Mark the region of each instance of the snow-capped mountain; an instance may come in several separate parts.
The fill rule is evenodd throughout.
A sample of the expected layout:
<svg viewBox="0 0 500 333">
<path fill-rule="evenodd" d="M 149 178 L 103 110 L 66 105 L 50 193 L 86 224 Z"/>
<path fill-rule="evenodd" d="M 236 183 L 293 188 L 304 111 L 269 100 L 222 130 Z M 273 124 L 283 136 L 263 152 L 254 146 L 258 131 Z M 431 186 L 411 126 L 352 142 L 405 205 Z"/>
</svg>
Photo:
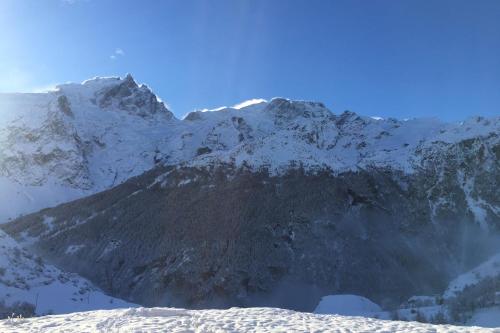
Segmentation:
<svg viewBox="0 0 500 333">
<path fill-rule="evenodd" d="M 0 223 L 17 216 L 105 190 L 154 167 L 158 163 L 199 167 L 224 163 L 256 170 L 264 168 L 275 174 L 283 173 L 290 168 L 301 166 L 310 169 L 328 169 L 336 173 L 360 170 L 372 167 L 385 168 L 411 173 L 433 162 L 433 156 L 446 153 L 451 145 L 468 140 L 480 150 L 490 167 L 497 168 L 499 135 L 500 131 L 500 118 L 486 119 L 479 117 L 455 124 L 447 124 L 436 119 L 388 120 L 363 117 L 351 112 L 335 115 L 321 103 L 298 101 L 276 98 L 268 102 L 260 100 L 235 107 L 189 113 L 183 120 L 177 120 L 147 86 L 138 85 L 129 74 L 124 78 L 97 78 L 78 84 L 62 84 L 53 92 L 34 94 L 0 94 L 0 188 Z M 464 172 L 462 181 L 471 208 L 480 223 L 486 223 L 489 214 L 499 214 L 498 206 L 475 194 L 474 175 Z"/>
<path fill-rule="evenodd" d="M 51 93 L 0 95 L 0 112 L 5 115 L 0 127 L 0 218 L 6 219 L 61 203 L 65 204 L 22 217 L 1 226 L 15 239 L 64 270 L 80 274 L 110 294 L 144 305 L 201 306 L 269 305 L 312 310 L 321 296 L 338 293 L 355 293 L 381 304 L 397 304 L 413 295 L 440 294 L 452 278 L 473 267 L 497 250 L 500 224 L 500 117 L 488 119 L 477 117 L 452 125 L 435 119 L 387 120 L 360 116 L 350 111 L 335 115 L 321 103 L 276 98 L 208 111 L 191 112 L 183 120 L 176 119 L 151 91 L 128 76 L 124 78 L 95 79 L 79 84 L 66 84 Z M 290 287 L 301 291 L 295 295 L 285 293 Z"/>
<path fill-rule="evenodd" d="M 266 167 L 272 171 L 277 171 L 289 168 L 292 163 L 300 163 L 307 168 L 328 168 L 336 172 L 353 171 L 369 167 L 388 167 L 410 173 L 421 168 L 423 152 L 433 149 L 438 150 L 445 145 L 456 143 L 467 139 L 480 137 L 494 144 L 499 142 L 500 118 L 488 119 L 478 117 L 456 124 L 448 124 L 435 119 L 413 119 L 404 121 L 366 117 L 348 111 L 336 116 L 321 103 L 288 100 L 281 98 L 276 98 L 268 102 L 262 102 L 241 108 L 223 108 L 207 112 L 195 112 L 188 114 L 183 123 L 190 123 L 184 129 L 185 133 L 182 147 L 201 149 L 202 157 L 185 156 L 178 160 L 189 160 L 193 165 L 206 163 L 206 160 L 221 161 L 239 166 L 246 165 L 255 169 Z"/>
<path fill-rule="evenodd" d="M 0 94 L 0 189 L 0 221 L 25 213 L 48 207 L 109 188 L 154 166 L 158 147 L 162 146 L 161 141 L 168 138 L 169 126 L 176 121 L 168 110 L 146 86 L 138 86 L 130 75 L 123 79 L 115 78 L 98 78 L 78 84 L 65 84 L 58 86 L 55 92 L 32 94 Z"/>
<path fill-rule="evenodd" d="M 89 281 L 74 274 L 64 272 L 51 265 L 45 263 L 41 257 L 34 256 L 18 245 L 12 238 L 0 230 L 0 318 L 5 318 L 13 313 L 19 314 L 24 311 L 23 316 L 33 315 L 56 314 L 90 310 L 98 308 L 103 309 L 109 309 L 134 306 L 132 304 L 106 295 Z"/>
</svg>

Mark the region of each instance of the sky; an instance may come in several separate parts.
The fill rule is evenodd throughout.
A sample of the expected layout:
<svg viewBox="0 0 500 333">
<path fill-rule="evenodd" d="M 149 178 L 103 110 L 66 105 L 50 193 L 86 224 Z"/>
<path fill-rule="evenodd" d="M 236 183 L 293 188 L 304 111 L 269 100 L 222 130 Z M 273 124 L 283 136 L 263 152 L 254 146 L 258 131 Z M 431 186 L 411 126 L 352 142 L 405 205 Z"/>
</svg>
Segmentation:
<svg viewBox="0 0 500 333">
<path fill-rule="evenodd" d="M 450 121 L 457 121 L 475 115 L 491 116 L 500 115 L 500 1 L 496 0 L 323 0 L 182 0 L 177 1 L 77 0 L 0 0 L 0 92 L 33 92 L 46 90 L 58 83 L 77 82 L 96 76 L 123 76 L 130 72 L 139 83 L 147 84 L 179 118 L 193 110 L 235 105 L 247 99 L 281 97 L 324 102 L 335 114 L 350 110 L 364 115 L 399 118 L 436 117 Z"/>
</svg>

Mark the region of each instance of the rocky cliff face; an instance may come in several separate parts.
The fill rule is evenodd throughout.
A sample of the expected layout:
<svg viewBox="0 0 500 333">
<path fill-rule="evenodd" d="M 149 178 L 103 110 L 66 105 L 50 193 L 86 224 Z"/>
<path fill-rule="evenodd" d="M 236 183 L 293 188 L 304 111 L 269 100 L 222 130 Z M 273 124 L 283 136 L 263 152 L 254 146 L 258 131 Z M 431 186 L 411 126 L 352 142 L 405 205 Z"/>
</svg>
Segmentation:
<svg viewBox="0 0 500 333">
<path fill-rule="evenodd" d="M 281 98 L 207 112 L 196 111 L 177 121 L 147 87 L 137 85 L 130 76 L 124 79 L 95 79 L 82 84 L 61 85 L 55 93 L 1 96 L 0 110 L 13 110 L 0 126 L 0 183 L 5 200 L 1 212 L 7 217 L 83 197 L 88 197 L 18 219 L 2 228 L 66 270 L 80 273 L 110 293 L 141 304 L 187 306 L 272 305 L 311 310 L 321 295 L 343 292 L 363 295 L 383 304 L 398 304 L 410 295 L 442 292 L 450 279 L 496 250 L 496 235 L 500 226 L 500 118 L 472 118 L 458 124 L 447 124 L 434 119 L 387 120 L 364 117 L 348 111 L 336 116 L 320 103 L 288 100 Z"/>
</svg>

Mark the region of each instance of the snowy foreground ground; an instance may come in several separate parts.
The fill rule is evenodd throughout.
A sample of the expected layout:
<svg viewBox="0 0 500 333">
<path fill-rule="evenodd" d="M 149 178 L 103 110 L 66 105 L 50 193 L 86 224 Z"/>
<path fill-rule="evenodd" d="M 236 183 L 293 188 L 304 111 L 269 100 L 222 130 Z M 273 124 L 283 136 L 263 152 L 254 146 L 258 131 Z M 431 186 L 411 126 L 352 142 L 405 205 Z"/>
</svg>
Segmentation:
<svg viewBox="0 0 500 333">
<path fill-rule="evenodd" d="M 234 308 L 226 310 L 189 310 L 166 308 L 133 308 L 131 309 L 107 310 L 75 313 L 64 315 L 48 316 L 30 319 L 17 319 L 0 321 L 0 332 L 130 332 L 352 332 L 485 332 L 500 332 L 500 328 L 492 329 L 474 327 L 462 327 L 446 325 L 435 325 L 413 322 L 391 321 L 360 317 L 350 317 L 335 315 L 321 315 L 269 308 Z"/>
</svg>

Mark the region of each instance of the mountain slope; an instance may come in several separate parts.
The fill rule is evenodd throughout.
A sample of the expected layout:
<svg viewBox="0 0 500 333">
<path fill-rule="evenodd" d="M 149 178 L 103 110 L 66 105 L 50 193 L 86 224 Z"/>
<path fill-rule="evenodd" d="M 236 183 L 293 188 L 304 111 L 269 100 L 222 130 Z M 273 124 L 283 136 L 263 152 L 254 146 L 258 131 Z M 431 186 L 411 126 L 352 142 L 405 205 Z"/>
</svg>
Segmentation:
<svg viewBox="0 0 500 333">
<path fill-rule="evenodd" d="M 192 307 L 242 305 L 269 305 L 310 310 L 322 295 L 346 292 L 365 296 L 379 303 L 398 304 L 412 295 L 441 293 L 453 276 L 489 255 L 498 243 L 496 234 L 475 223 L 474 215 L 469 211 L 464 194 L 454 176 L 460 170 L 448 171 L 456 162 L 445 155 L 441 159 L 443 174 L 429 171 L 409 175 L 377 168 L 334 174 L 327 170 L 310 172 L 300 169 L 278 175 L 227 166 L 204 168 L 161 166 L 105 192 L 16 220 L 2 227 L 22 242 L 31 242 L 36 251 L 64 268 L 87 277 L 112 294 L 141 304 Z M 483 175 L 478 180 L 492 176 L 471 158 L 461 167 Z M 67 248 L 76 244 L 85 250 L 67 255 Z M 494 182 L 479 188 L 485 193 L 496 190 Z M 296 298 L 285 293 L 290 287 L 301 291 Z M 494 215 L 489 223 L 492 231 L 500 222 Z M 429 197 L 429 188 L 442 196 Z"/>
<path fill-rule="evenodd" d="M 468 287 L 472 287 L 478 284 L 483 280 L 489 278 L 500 280 L 500 252 L 490 258 L 486 261 L 477 267 L 457 277 L 452 281 L 450 283 L 443 296 L 447 299 L 451 298 L 464 291 Z"/>
<path fill-rule="evenodd" d="M 105 309 L 133 306 L 134 305 L 106 295 L 88 281 L 74 274 L 66 273 L 61 271 L 55 267 L 47 264 L 39 257 L 35 257 L 22 248 L 12 239 L 0 230 L 0 301 L 0 318 L 5 318 L 13 313 L 18 314 L 23 311 L 25 316 L 30 315 L 36 315 L 68 313 L 76 311 L 84 311 L 98 308 Z"/>
</svg>

